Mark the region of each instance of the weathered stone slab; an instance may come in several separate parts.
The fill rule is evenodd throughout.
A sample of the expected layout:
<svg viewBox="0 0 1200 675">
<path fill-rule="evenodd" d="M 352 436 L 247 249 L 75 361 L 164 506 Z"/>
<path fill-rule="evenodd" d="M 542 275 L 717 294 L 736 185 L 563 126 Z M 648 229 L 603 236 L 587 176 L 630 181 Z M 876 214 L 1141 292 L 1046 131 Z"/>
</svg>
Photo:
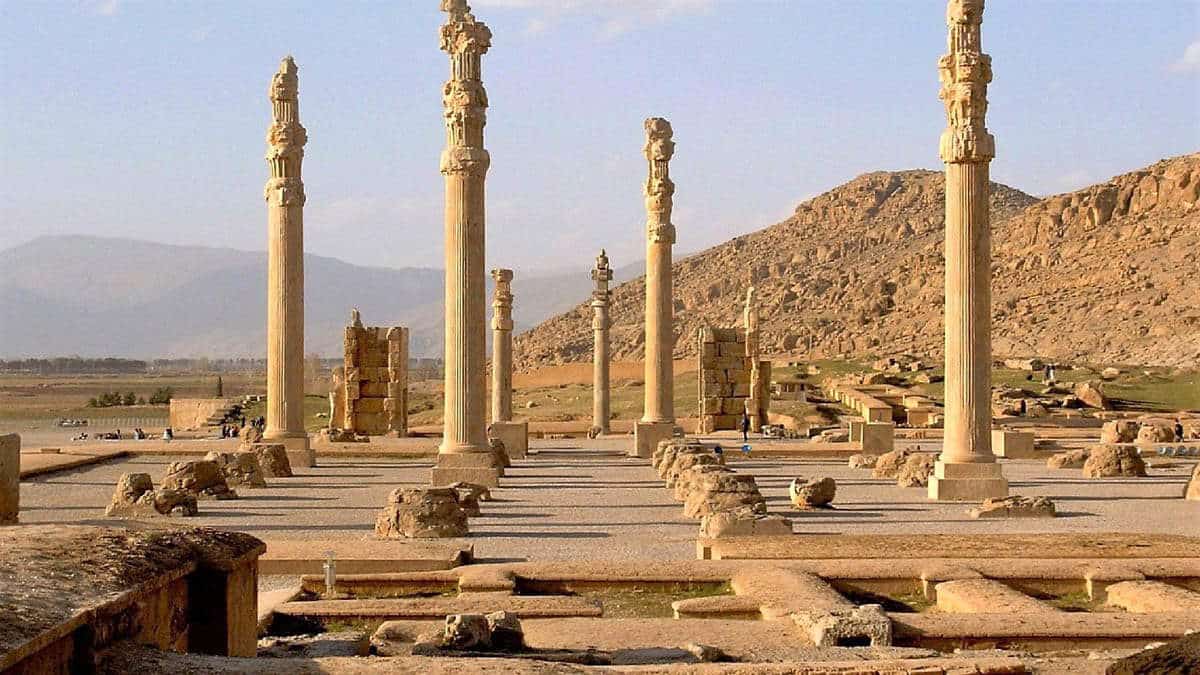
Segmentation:
<svg viewBox="0 0 1200 675">
<path fill-rule="evenodd" d="M 939 610 L 951 613 L 987 613 L 1038 614 L 1060 611 L 1053 607 L 997 581 L 989 579 L 964 579 L 939 583 L 935 587 L 936 602 Z"/>
<path fill-rule="evenodd" d="M 1129 612 L 1141 613 L 1164 612 L 1184 612 L 1200 614 L 1200 593 L 1159 581 L 1147 580 L 1134 580 L 1121 582 L 1109 585 L 1106 590 L 1106 604 L 1124 609 Z"/>
<path fill-rule="evenodd" d="M 1146 477 L 1146 465 L 1134 447 L 1130 446 L 1098 445 L 1090 448 L 1088 458 L 1083 465 L 1083 476 L 1089 478 L 1122 477 Z"/>
<path fill-rule="evenodd" d="M 473 613 L 482 614 L 503 610 L 522 619 L 542 617 L 598 617 L 603 614 L 599 600 L 575 596 L 513 596 L 485 594 L 466 594 L 455 597 L 310 601 L 285 603 L 277 608 L 277 612 L 284 615 L 331 618 L 398 619 L 442 619 L 448 615 Z"/>
<path fill-rule="evenodd" d="M 1035 448 L 1035 438 L 1033 432 L 1026 432 L 994 429 L 991 433 L 993 455 L 1009 459 L 1029 459 L 1038 457 Z"/>
</svg>

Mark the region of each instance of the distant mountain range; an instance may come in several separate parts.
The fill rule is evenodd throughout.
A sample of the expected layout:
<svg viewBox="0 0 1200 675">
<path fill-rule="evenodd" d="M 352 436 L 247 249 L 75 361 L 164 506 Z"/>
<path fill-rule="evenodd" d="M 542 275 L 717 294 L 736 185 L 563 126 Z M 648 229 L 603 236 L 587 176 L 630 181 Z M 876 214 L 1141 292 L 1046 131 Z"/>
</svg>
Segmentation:
<svg viewBox="0 0 1200 675">
<path fill-rule="evenodd" d="M 82 236 L 45 236 L 0 252 L 0 358 L 70 355 L 144 358 L 217 357 L 262 357 L 265 353 L 266 253 L 199 246 L 176 246 L 136 240 Z M 410 353 L 415 357 L 440 357 L 443 343 L 443 272 L 438 269 L 365 267 L 311 254 L 305 256 L 306 292 L 306 352 L 332 357 L 341 353 L 343 329 L 354 306 L 368 325 L 407 325 L 410 329 Z M 514 283 L 517 330 L 530 327 L 577 304 L 590 295 L 591 283 L 586 268 L 574 273 L 536 278 L 519 275 Z M 642 270 L 639 263 L 617 270 L 618 280 L 631 279 Z"/>
<path fill-rule="evenodd" d="M 991 184 L 993 349 L 997 355 L 1038 356 L 1071 361 L 1200 366 L 1200 275 L 1195 257 L 1200 248 L 1200 153 L 1167 159 L 1074 192 L 1039 199 L 1008 186 Z M 943 347 L 943 285 L 944 182 L 942 171 L 870 172 L 799 205 L 790 218 L 764 229 L 746 234 L 674 262 L 675 359 L 695 355 L 697 330 L 703 325 L 732 326 L 740 324 L 748 285 L 754 284 L 760 307 L 763 351 L 773 356 L 813 357 L 912 354 L 938 358 Z M 585 302 L 517 337 L 514 364 L 522 371 L 592 359 L 591 311 Z M 614 359 L 640 361 L 643 351 L 644 279 L 638 278 L 612 289 L 612 350 Z"/>
</svg>

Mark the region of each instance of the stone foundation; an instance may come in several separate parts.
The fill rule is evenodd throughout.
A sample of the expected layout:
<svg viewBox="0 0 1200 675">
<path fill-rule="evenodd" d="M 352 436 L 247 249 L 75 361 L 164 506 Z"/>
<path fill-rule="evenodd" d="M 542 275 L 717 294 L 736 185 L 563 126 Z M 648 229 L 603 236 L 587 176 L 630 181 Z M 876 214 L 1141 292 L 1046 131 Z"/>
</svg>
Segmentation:
<svg viewBox="0 0 1200 675">
<path fill-rule="evenodd" d="M 472 483 L 490 488 L 500 486 L 499 478 L 504 475 L 503 467 L 498 464 L 496 456 L 489 452 L 480 452 L 476 453 L 438 453 L 436 466 L 432 470 L 431 485 L 448 485 L 460 482 Z"/>
<path fill-rule="evenodd" d="M 947 463 L 939 459 L 934 466 L 934 472 L 928 483 L 928 495 L 930 499 L 941 501 L 979 501 L 1004 497 L 1008 495 L 1008 481 L 1003 476 L 1000 465 L 995 463 Z"/>
<path fill-rule="evenodd" d="M 875 422 L 869 421 L 862 424 L 861 431 L 861 440 L 863 453 L 880 455 L 894 450 L 895 426 L 893 422 Z M 854 440 L 852 435 L 851 440 Z"/>
<path fill-rule="evenodd" d="M 506 422 L 493 422 L 488 428 L 489 438 L 499 439 L 502 443 L 509 459 L 526 459 L 528 450 L 528 422 L 520 422 L 508 421 Z"/>
<path fill-rule="evenodd" d="M 673 437 L 674 429 L 674 424 L 670 422 L 642 422 L 638 421 L 635 426 L 634 446 L 630 456 L 650 459 L 661 441 L 669 440 Z"/>
<path fill-rule="evenodd" d="M 276 445 L 283 445 L 288 459 L 290 468 L 302 467 L 309 468 L 316 466 L 316 457 L 315 450 L 311 447 L 308 436 L 288 438 L 264 438 L 265 443 Z"/>
</svg>

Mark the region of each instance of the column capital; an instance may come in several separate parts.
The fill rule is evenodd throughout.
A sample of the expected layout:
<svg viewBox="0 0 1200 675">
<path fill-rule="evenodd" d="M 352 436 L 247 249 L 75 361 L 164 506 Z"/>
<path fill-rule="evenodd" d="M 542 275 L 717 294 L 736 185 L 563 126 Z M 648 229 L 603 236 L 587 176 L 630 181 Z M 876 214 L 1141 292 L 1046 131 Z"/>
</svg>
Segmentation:
<svg viewBox="0 0 1200 675">
<path fill-rule="evenodd" d="M 985 120 L 987 109 L 987 86 L 992 80 L 991 58 L 981 51 L 981 27 L 985 0 L 949 0 L 947 8 L 948 40 L 948 53 L 940 58 L 938 66 L 941 85 L 939 97 L 944 103 L 949 127 L 941 135 L 939 153 L 945 163 L 979 163 L 991 161 L 995 154 L 995 140 L 986 128 Z"/>
</svg>

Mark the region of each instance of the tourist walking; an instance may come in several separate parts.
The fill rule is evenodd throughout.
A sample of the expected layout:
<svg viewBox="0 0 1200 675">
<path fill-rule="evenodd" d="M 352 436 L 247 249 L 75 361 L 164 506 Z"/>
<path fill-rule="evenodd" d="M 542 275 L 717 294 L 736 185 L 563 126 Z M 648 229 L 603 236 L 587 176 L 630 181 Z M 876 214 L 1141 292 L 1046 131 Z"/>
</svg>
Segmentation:
<svg viewBox="0 0 1200 675">
<path fill-rule="evenodd" d="M 740 427 L 743 434 L 743 439 L 744 443 L 748 442 L 748 436 L 751 426 L 751 420 L 747 412 L 744 411 L 743 414 Z"/>
</svg>

